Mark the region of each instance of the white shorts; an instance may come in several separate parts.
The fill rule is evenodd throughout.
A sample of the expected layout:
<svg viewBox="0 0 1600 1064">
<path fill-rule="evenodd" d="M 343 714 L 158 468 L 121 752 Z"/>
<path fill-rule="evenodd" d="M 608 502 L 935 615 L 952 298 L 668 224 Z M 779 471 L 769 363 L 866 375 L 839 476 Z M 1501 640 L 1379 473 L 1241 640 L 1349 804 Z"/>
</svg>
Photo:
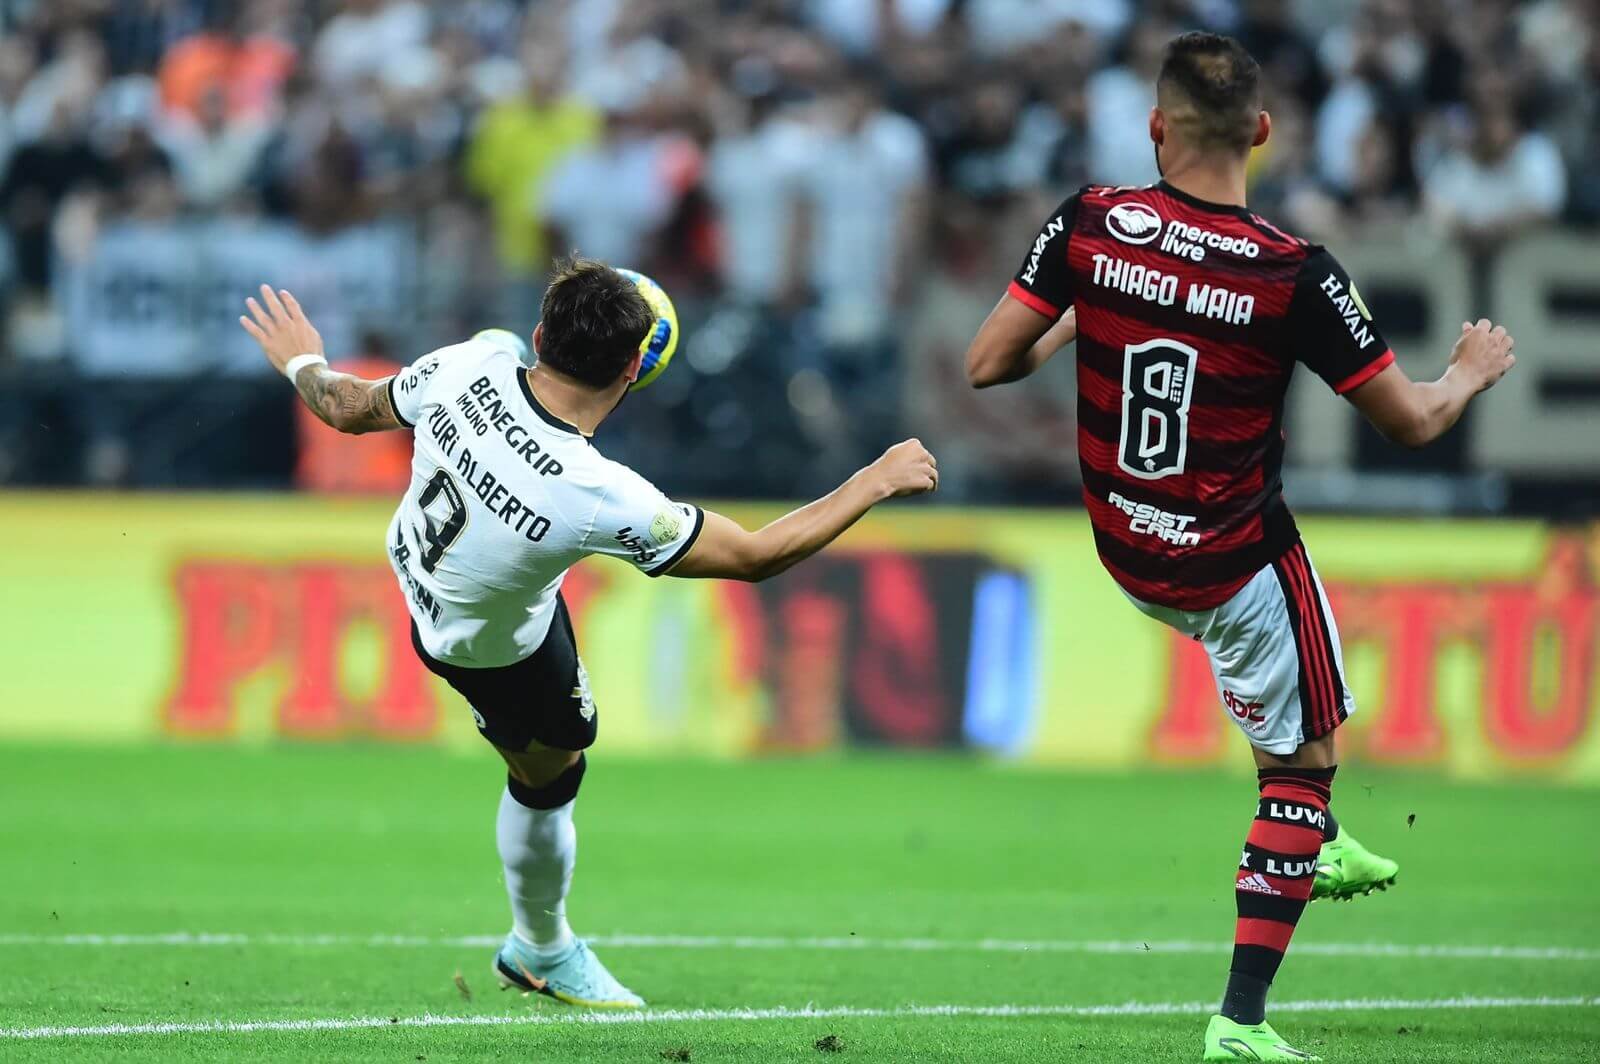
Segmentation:
<svg viewBox="0 0 1600 1064">
<path fill-rule="evenodd" d="M 1346 682 L 1340 640 L 1322 585 L 1302 544 L 1298 542 L 1281 559 L 1261 569 L 1236 595 L 1215 609 L 1193 612 L 1150 604 L 1128 596 L 1141 611 L 1204 644 L 1224 707 L 1253 745 L 1272 754 L 1288 755 L 1303 743 L 1328 735 L 1356 709 Z"/>
</svg>

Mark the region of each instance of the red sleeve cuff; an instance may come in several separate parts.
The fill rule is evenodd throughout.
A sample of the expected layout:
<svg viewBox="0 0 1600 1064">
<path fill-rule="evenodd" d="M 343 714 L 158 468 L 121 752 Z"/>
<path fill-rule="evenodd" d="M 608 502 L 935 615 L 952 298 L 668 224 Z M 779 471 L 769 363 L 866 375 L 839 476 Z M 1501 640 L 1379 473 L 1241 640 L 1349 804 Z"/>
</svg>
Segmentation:
<svg viewBox="0 0 1600 1064">
<path fill-rule="evenodd" d="M 1055 307 L 1050 303 L 1024 288 L 1018 281 L 1014 280 L 1008 285 L 1007 294 L 1014 299 L 1040 314 L 1054 321 L 1061 318 L 1064 311 Z"/>
<path fill-rule="evenodd" d="M 1365 383 L 1395 362 L 1395 356 L 1392 349 L 1386 349 L 1384 353 L 1376 358 L 1362 369 L 1341 381 L 1333 385 L 1333 390 L 1338 394 L 1343 395 Z"/>
</svg>

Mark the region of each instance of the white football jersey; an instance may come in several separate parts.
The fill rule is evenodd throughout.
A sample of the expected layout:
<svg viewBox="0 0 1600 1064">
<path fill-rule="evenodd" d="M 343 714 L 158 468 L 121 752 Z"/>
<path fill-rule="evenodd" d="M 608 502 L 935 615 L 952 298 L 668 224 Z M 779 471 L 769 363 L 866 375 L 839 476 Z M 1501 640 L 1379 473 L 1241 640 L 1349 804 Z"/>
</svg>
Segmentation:
<svg viewBox="0 0 1600 1064">
<path fill-rule="evenodd" d="M 435 351 L 399 373 L 390 384 L 394 409 L 415 431 L 411 482 L 388 529 L 388 553 L 425 649 L 436 659 L 466 668 L 510 665 L 534 653 L 546 637 L 563 577 L 570 566 L 588 555 L 603 554 L 625 559 L 649 575 L 660 575 L 689 549 L 704 523 L 700 508 L 673 502 L 635 471 L 602 456 L 583 434 L 539 405 L 513 350 L 482 336 Z"/>
</svg>

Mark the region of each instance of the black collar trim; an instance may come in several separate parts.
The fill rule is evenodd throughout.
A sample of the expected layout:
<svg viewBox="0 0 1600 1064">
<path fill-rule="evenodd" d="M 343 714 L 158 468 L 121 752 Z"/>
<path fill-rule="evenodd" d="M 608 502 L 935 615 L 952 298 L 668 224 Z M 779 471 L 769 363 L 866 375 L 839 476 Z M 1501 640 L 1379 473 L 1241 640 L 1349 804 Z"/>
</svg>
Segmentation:
<svg viewBox="0 0 1600 1064">
<path fill-rule="evenodd" d="M 1166 195 L 1199 209 L 1217 213 L 1228 214 L 1247 219 L 1252 218 L 1252 212 L 1248 208 L 1233 204 L 1222 204 L 1201 199 L 1173 187 L 1164 180 L 1160 180 L 1156 187 Z"/>
<path fill-rule="evenodd" d="M 582 430 L 551 412 L 541 403 L 532 390 L 528 372 L 519 369 L 517 376 L 520 389 L 529 406 L 540 419 L 560 431 L 586 439 L 587 435 Z"/>
</svg>

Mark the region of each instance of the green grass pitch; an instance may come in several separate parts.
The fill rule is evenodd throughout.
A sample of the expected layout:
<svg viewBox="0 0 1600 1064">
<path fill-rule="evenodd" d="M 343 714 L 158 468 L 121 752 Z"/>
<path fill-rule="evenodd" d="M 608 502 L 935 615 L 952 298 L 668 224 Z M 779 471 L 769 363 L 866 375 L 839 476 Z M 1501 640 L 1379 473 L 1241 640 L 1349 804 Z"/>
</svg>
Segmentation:
<svg viewBox="0 0 1600 1064">
<path fill-rule="evenodd" d="M 566 1007 L 498 991 L 488 973 L 492 941 L 507 927 L 491 825 L 502 778 L 491 752 L 468 756 L 418 748 L 0 749 L 0 1061 L 702 1061 L 1193 1061 L 1227 966 L 1233 864 L 1253 807 L 1253 780 L 1243 774 L 1072 775 L 957 758 L 866 756 L 740 763 L 638 762 L 608 758 L 601 743 L 579 798 L 580 859 L 570 914 L 615 971 L 652 1003 L 642 1022 L 597 1023 Z M 1329 1061 L 1594 1061 L 1600 1041 L 1600 860 L 1594 791 L 1458 784 L 1350 767 L 1335 786 L 1335 811 L 1366 844 L 1403 862 L 1398 889 L 1348 904 L 1311 906 L 1274 991 L 1278 1030 Z"/>
</svg>

